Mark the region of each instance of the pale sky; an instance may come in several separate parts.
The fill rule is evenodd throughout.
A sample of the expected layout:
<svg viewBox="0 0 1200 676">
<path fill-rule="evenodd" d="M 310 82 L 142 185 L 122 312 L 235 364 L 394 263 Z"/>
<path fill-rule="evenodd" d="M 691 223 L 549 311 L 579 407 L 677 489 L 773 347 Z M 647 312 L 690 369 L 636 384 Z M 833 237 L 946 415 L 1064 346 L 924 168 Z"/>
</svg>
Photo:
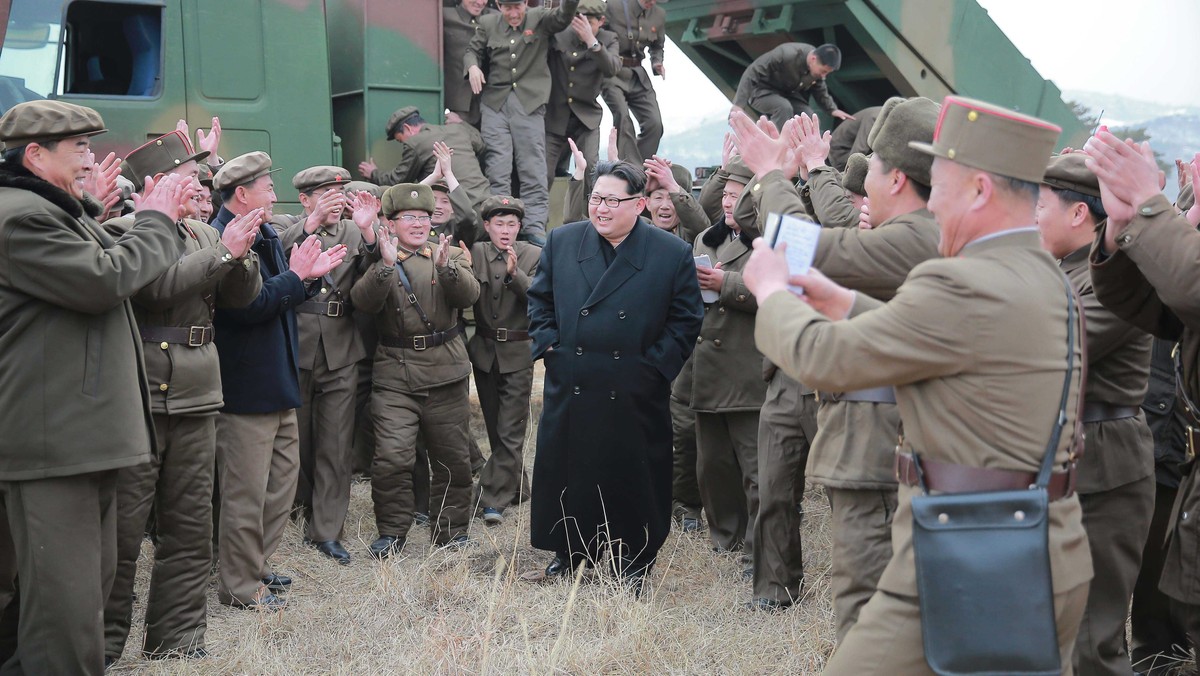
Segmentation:
<svg viewBox="0 0 1200 676">
<path fill-rule="evenodd" d="M 1109 0 L 978 0 L 1005 34 L 1043 76 L 1064 89 L 1080 89 L 1116 94 L 1167 104 L 1200 106 L 1200 0 L 1143 0 L 1136 2 Z M 730 103 L 674 45 L 669 43 L 665 57 L 668 79 L 653 78 L 667 132 L 689 128 L 727 112 Z M 605 133 L 610 124 L 605 110 Z"/>
</svg>

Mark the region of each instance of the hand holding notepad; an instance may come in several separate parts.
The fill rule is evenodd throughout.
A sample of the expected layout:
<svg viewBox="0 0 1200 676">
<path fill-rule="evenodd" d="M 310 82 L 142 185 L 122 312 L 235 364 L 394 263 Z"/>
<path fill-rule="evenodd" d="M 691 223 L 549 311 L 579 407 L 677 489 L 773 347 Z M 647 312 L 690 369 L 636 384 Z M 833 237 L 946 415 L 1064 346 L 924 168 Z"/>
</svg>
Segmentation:
<svg viewBox="0 0 1200 676">
<path fill-rule="evenodd" d="M 778 248 L 779 243 L 786 243 L 785 256 L 791 276 L 807 274 L 813 262 L 821 228 L 818 224 L 795 216 L 772 213 L 767 216 L 763 238 L 771 248 Z M 803 295 L 803 288 L 789 285 L 789 289 Z"/>
</svg>

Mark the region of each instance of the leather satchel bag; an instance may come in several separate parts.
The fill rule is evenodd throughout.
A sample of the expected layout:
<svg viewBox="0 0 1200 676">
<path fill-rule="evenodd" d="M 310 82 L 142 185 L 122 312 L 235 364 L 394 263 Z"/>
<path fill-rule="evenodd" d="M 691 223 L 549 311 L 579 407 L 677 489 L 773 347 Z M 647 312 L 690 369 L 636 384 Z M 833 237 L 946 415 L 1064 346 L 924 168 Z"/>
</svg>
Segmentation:
<svg viewBox="0 0 1200 676">
<path fill-rule="evenodd" d="M 1068 358 L 1058 415 L 1035 483 L 1027 489 L 930 495 L 919 461 L 913 453 L 923 495 L 912 498 L 913 540 L 925 656 L 930 668 L 939 675 L 1048 675 L 1061 673 L 1048 542 L 1049 512 L 1048 485 L 1066 416 L 1074 359 L 1076 304 L 1068 281 Z"/>
</svg>

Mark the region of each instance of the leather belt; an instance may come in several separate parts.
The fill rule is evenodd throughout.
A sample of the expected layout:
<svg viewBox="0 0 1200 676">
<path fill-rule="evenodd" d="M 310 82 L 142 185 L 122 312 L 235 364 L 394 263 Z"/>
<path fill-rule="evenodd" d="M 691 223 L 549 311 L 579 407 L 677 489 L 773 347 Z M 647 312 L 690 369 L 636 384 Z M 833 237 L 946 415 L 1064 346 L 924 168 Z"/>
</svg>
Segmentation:
<svg viewBox="0 0 1200 676">
<path fill-rule="evenodd" d="M 632 68 L 640 66 L 642 62 L 642 58 L 636 57 L 632 57 L 620 56 L 622 66 Z"/>
<path fill-rule="evenodd" d="M 387 347 L 411 349 L 419 351 L 445 344 L 461 333 L 461 326 L 457 324 L 448 330 L 425 335 L 408 336 L 403 338 L 391 336 L 379 336 L 379 343 Z"/>
<path fill-rule="evenodd" d="M 1027 489 L 1036 483 L 1036 473 L 1009 470 L 973 467 L 936 461 L 923 456 L 920 463 L 928 490 L 946 493 L 957 493 Z M 1075 479 L 1075 467 L 1073 462 L 1067 471 L 1052 473 L 1047 488 L 1049 501 L 1054 501 L 1068 497 L 1074 493 Z M 906 486 L 920 486 L 920 479 L 911 453 L 895 453 L 894 467 L 897 480 Z"/>
<path fill-rule="evenodd" d="M 143 342 L 155 342 L 185 345 L 189 347 L 199 347 L 214 342 L 214 328 L 210 325 L 205 326 L 175 327 L 140 327 L 139 331 Z"/>
<path fill-rule="evenodd" d="M 1137 417 L 1140 408 L 1135 406 L 1120 406 L 1102 402 L 1084 402 L 1082 413 L 1082 422 L 1088 423 Z"/>
<path fill-rule="evenodd" d="M 506 328 L 488 329 L 482 327 L 477 330 L 480 335 L 498 342 L 527 341 L 531 339 L 527 330 L 511 330 Z"/>
<path fill-rule="evenodd" d="M 884 386 L 873 388 L 844 392 L 819 392 L 820 401 L 828 401 L 835 402 L 839 401 L 850 402 L 883 403 L 896 404 L 894 387 L 889 386 Z"/>
<path fill-rule="evenodd" d="M 327 302 L 315 301 L 307 301 L 298 305 L 294 308 L 296 312 L 300 313 L 321 315 L 335 318 L 347 316 L 345 304 L 343 301 L 332 300 Z"/>
</svg>

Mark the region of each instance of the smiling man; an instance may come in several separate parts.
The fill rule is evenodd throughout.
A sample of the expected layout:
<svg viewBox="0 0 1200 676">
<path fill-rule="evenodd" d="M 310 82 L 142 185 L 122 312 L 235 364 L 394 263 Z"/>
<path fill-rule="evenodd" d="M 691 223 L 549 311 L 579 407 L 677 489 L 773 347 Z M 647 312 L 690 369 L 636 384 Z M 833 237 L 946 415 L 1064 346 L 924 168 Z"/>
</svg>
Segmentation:
<svg viewBox="0 0 1200 676">
<path fill-rule="evenodd" d="M 531 543 L 557 555 L 543 573 L 548 578 L 566 575 L 583 561 L 608 565 L 638 592 L 669 530 L 671 509 L 672 430 L 669 406 L 670 385 L 693 349 L 704 313 L 690 247 L 677 237 L 638 218 L 645 207 L 646 174 L 627 162 L 601 162 L 596 169 L 596 184 L 589 198 L 590 220 L 569 224 L 550 232 L 528 297 L 533 357 L 546 359 L 544 407 L 538 434 L 531 512 Z"/>
</svg>

